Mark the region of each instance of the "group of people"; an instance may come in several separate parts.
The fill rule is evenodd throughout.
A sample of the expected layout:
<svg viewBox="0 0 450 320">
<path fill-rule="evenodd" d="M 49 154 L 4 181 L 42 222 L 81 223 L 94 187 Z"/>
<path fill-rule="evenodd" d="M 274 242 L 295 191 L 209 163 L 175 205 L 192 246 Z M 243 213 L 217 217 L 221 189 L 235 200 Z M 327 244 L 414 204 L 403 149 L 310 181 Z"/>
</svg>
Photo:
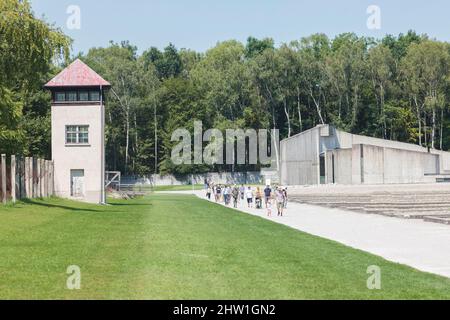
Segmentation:
<svg viewBox="0 0 450 320">
<path fill-rule="evenodd" d="M 218 203 L 222 202 L 227 206 L 231 205 L 232 202 L 234 208 L 238 208 L 239 204 L 243 205 L 247 204 L 248 208 L 263 209 L 264 205 L 268 216 L 272 216 L 272 209 L 275 205 L 278 216 L 283 216 L 283 213 L 287 206 L 288 201 L 287 188 L 279 186 L 272 188 L 270 185 L 266 186 L 264 190 L 260 187 L 245 186 L 218 184 L 209 181 L 205 182 L 206 196 L 209 200 L 213 200 Z"/>
</svg>

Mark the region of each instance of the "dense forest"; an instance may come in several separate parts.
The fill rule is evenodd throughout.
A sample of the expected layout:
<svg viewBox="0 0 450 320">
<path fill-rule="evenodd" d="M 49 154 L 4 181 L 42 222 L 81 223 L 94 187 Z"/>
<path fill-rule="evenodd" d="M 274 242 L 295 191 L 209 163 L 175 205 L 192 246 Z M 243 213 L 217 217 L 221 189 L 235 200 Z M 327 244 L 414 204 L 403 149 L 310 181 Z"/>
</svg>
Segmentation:
<svg viewBox="0 0 450 320">
<path fill-rule="evenodd" d="M 450 146 L 449 80 L 450 76 L 450 44 L 411 31 L 397 36 L 388 35 L 381 39 L 361 37 L 353 33 L 340 34 L 332 39 L 323 34 L 316 34 L 276 46 L 274 40 L 249 37 L 246 43 L 231 40 L 218 43 L 206 52 L 197 52 L 187 49 L 178 49 L 172 43 L 162 50 L 152 47 L 140 54 L 137 48 L 128 42 L 112 43 L 106 48 L 92 48 L 89 52 L 70 57 L 71 40 L 60 31 L 47 23 L 35 18 L 27 1 L 2 0 L 0 24 L 0 152 L 50 156 L 50 95 L 42 89 L 43 84 L 74 59 L 79 57 L 112 84 L 112 90 L 108 93 L 106 114 L 107 128 L 107 167 L 127 174 L 144 175 L 154 173 L 182 173 L 232 169 L 224 165 L 212 168 L 205 165 L 173 166 L 170 157 L 172 132 L 178 128 L 192 129 L 194 120 L 202 120 L 204 128 L 232 129 L 237 128 L 278 128 L 283 139 L 323 123 L 331 124 L 350 132 L 413 143 L 428 147 L 447 150 Z M 245 166 L 233 166 L 234 170 L 253 169 Z"/>
</svg>

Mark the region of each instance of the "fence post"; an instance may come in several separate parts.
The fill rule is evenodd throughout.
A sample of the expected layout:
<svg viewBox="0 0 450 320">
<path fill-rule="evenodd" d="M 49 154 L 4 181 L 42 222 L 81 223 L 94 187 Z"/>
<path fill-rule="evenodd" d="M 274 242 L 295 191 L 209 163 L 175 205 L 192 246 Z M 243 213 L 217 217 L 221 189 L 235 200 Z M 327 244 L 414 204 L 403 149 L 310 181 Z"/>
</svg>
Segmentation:
<svg viewBox="0 0 450 320">
<path fill-rule="evenodd" d="M 23 175 L 24 173 L 24 189 L 25 193 L 23 197 L 26 198 L 28 198 L 29 191 L 28 190 L 28 176 L 29 178 L 28 169 L 28 157 L 25 157 L 24 160 L 24 164 L 23 166 L 24 170 Z"/>
<path fill-rule="evenodd" d="M 32 166 L 30 164 L 32 161 L 31 157 L 28 157 L 27 167 L 26 169 L 28 172 L 28 177 L 27 181 L 28 189 L 28 193 L 27 198 L 31 199 L 32 197 L 32 172 L 31 168 Z"/>
<path fill-rule="evenodd" d="M 45 159 L 41 159 L 41 196 L 43 197 L 47 197 L 45 189 L 45 180 L 46 182 L 45 174 L 46 176 L 45 167 Z"/>
<path fill-rule="evenodd" d="M 41 190 L 41 159 L 39 158 L 37 159 L 36 160 L 36 175 L 37 179 L 36 186 L 36 196 L 37 198 L 41 198 L 42 197 Z"/>
<path fill-rule="evenodd" d="M 49 197 L 50 195 L 49 189 L 50 183 L 49 174 L 50 174 L 48 170 L 48 160 L 44 160 L 44 164 L 45 176 L 44 181 L 45 185 L 44 192 L 46 197 Z"/>
<path fill-rule="evenodd" d="M 11 198 L 13 203 L 17 202 L 16 201 L 16 157 L 17 156 L 13 155 L 11 157 Z"/>
<path fill-rule="evenodd" d="M 54 174 L 54 163 L 51 159 L 49 162 L 49 176 L 50 192 L 50 196 L 54 196 L 55 194 Z"/>
<path fill-rule="evenodd" d="M 29 198 L 34 198 L 35 196 L 34 179 L 34 158 L 32 157 L 30 157 L 29 165 L 30 175 L 30 183 L 31 197 Z"/>
<path fill-rule="evenodd" d="M 29 185 L 30 187 L 29 181 L 30 177 L 29 166 L 29 157 L 26 157 L 25 160 L 25 165 L 24 163 L 25 169 L 25 198 L 30 198 L 30 190 Z"/>
<path fill-rule="evenodd" d="M 45 159 L 42 159 L 41 162 L 41 174 L 42 178 L 41 185 L 41 191 L 42 197 L 47 197 L 45 185 L 46 181 L 46 176 L 45 163 Z"/>
<path fill-rule="evenodd" d="M 43 159 L 39 159 L 38 165 L 40 173 L 39 176 L 39 191 L 40 197 L 45 197 L 44 188 L 44 181 L 45 171 L 43 165 L 44 161 Z"/>
<path fill-rule="evenodd" d="M 1 156 L 1 178 L 2 196 L 2 200 L 3 204 L 6 204 L 7 199 L 6 180 L 6 156 L 7 155 L 3 154 Z"/>
</svg>

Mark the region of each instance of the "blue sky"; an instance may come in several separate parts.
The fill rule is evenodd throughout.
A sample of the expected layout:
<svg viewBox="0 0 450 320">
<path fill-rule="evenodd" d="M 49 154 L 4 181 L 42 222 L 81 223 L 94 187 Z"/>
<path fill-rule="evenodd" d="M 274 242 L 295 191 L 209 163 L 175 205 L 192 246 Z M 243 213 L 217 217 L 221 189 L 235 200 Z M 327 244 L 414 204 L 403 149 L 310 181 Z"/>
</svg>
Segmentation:
<svg viewBox="0 0 450 320">
<path fill-rule="evenodd" d="M 74 39 L 73 52 L 87 52 L 90 47 L 107 46 L 111 39 L 117 42 L 128 40 L 142 51 L 152 46 L 163 48 L 171 41 L 179 48 L 188 48 L 203 52 L 220 41 L 234 39 L 244 42 L 248 36 L 263 37 L 273 37 L 277 44 L 291 41 L 314 33 L 321 32 L 331 36 L 344 32 L 354 32 L 361 35 L 381 37 L 385 34 L 396 34 L 413 29 L 420 33 L 426 33 L 431 37 L 446 41 L 450 41 L 450 0 L 430 0 L 426 1 L 412 0 L 341 0 L 337 1 L 315 0 L 306 1 L 302 0 L 225 0 L 219 1 L 204 0 L 31 0 L 35 12 L 38 17 L 44 16 L 47 21 L 53 23 Z M 378 5 L 381 11 L 381 30 L 369 30 L 365 24 L 369 16 L 366 12 L 368 5 Z M 81 10 L 81 30 L 69 30 L 65 24 L 69 16 L 66 12 L 69 5 L 78 5 Z"/>
</svg>

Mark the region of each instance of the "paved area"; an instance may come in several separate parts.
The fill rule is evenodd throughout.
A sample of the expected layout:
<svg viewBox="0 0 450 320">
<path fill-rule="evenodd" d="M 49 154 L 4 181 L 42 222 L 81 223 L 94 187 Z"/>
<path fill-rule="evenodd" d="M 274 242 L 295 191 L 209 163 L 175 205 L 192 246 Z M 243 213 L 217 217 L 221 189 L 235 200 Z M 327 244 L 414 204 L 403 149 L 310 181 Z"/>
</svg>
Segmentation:
<svg viewBox="0 0 450 320">
<path fill-rule="evenodd" d="M 416 269 L 445 276 L 450 278 L 450 226 L 419 220 L 408 220 L 377 215 L 359 213 L 333 208 L 320 207 L 299 203 L 290 203 L 284 217 L 277 217 L 276 212 L 271 217 L 267 217 L 266 210 L 248 209 L 246 205 L 240 204 L 238 210 L 285 225 L 310 234 L 333 240 L 348 246 L 380 256 L 390 261 L 408 265 Z M 193 194 L 205 200 L 204 191 L 179 192 L 181 193 Z"/>
</svg>

